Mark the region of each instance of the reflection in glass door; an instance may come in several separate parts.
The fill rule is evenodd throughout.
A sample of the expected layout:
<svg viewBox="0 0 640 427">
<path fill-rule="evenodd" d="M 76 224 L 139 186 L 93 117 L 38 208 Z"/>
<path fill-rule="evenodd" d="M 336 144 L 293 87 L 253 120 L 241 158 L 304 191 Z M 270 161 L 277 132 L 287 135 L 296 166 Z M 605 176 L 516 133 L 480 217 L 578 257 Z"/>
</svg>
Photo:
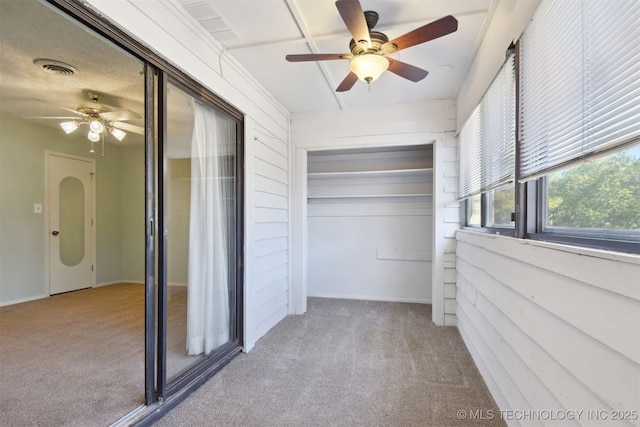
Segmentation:
<svg viewBox="0 0 640 427">
<path fill-rule="evenodd" d="M 235 328 L 236 263 L 236 210 L 237 206 L 236 169 L 236 122 L 233 118 L 200 100 L 173 84 L 167 85 L 167 124 L 165 154 L 164 211 L 166 283 L 165 294 L 167 315 L 166 356 L 166 379 L 173 380 L 238 337 Z"/>
</svg>

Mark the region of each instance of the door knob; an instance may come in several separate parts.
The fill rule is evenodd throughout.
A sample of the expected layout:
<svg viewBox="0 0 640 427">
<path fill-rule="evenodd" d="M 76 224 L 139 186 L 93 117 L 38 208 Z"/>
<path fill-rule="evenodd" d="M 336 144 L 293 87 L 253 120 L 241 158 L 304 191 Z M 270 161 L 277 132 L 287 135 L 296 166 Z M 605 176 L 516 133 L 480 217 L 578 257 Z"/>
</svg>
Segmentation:
<svg viewBox="0 0 640 427">
<path fill-rule="evenodd" d="M 55 236 L 57 236 L 59 233 L 59 231 L 55 230 L 53 232 L 52 230 L 52 235 Z"/>
</svg>

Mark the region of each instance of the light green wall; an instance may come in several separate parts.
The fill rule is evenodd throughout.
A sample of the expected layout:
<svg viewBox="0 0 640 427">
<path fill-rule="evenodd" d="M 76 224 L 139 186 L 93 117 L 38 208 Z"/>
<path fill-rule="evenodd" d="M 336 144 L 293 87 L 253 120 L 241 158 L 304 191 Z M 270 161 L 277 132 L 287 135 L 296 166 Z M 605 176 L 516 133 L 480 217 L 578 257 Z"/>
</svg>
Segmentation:
<svg viewBox="0 0 640 427">
<path fill-rule="evenodd" d="M 121 191 L 120 196 L 121 222 L 120 226 L 121 236 L 120 246 L 121 260 L 121 280 L 144 281 L 145 272 L 144 268 L 145 254 L 144 250 L 145 242 L 145 225 L 144 148 L 141 144 L 134 146 L 121 146 Z"/>
<path fill-rule="evenodd" d="M 42 203 L 45 212 L 45 149 L 96 159 L 96 278 L 97 284 L 126 280 L 144 280 L 144 151 L 142 147 L 130 147 L 107 144 L 105 156 L 88 153 L 88 142 L 83 135 L 66 135 L 55 129 L 26 123 L 22 120 L 0 116 L 0 305 L 46 296 L 45 269 L 45 214 L 34 214 L 34 203 Z"/>
</svg>

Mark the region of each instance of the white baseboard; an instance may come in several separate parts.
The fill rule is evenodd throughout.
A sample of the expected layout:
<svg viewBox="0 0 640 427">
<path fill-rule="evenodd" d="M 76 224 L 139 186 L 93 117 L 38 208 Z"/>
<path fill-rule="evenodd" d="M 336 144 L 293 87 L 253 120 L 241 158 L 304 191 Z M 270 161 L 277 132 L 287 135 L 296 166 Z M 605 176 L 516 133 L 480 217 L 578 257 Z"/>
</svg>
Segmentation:
<svg viewBox="0 0 640 427">
<path fill-rule="evenodd" d="M 144 281 L 132 280 L 117 280 L 119 281 L 103 282 L 95 285 L 94 287 L 101 287 L 106 286 L 123 283 L 142 284 L 144 284 Z"/>
<path fill-rule="evenodd" d="M 24 298 L 0 303 L 0 307 L 5 306 L 7 306 L 21 303 L 26 302 L 37 300 L 50 297 L 49 296 L 44 294 L 37 296 Z"/>
<path fill-rule="evenodd" d="M 432 303 L 431 299 L 402 298 L 390 297 L 383 297 L 364 295 L 330 295 L 308 294 L 308 297 L 326 298 L 337 299 L 344 299 L 367 300 L 375 301 L 394 302 L 415 303 L 426 304 L 430 304 Z"/>
<path fill-rule="evenodd" d="M 186 283 L 174 282 L 170 282 L 169 281 L 168 286 L 184 287 L 188 287 L 188 284 Z"/>
</svg>

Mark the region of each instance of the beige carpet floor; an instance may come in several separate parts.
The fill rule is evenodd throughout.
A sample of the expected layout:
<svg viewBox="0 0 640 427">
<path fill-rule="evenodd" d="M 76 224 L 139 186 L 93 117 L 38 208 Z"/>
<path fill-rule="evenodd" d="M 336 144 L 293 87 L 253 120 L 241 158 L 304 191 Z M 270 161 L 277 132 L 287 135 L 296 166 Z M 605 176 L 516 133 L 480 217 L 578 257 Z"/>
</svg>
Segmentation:
<svg viewBox="0 0 640 427">
<path fill-rule="evenodd" d="M 310 298 L 307 314 L 287 317 L 258 342 L 253 350 L 237 357 L 226 367 L 156 423 L 154 427 L 207 426 L 422 426 L 500 426 L 505 424 L 499 419 L 497 408 L 455 327 L 435 327 L 431 321 L 431 305 Z M 496 414 L 495 418 L 473 421 L 458 419 L 458 411 L 473 411 L 477 414 Z"/>
<path fill-rule="evenodd" d="M 0 426 L 107 426 L 144 402 L 144 292 L 142 284 L 119 284 L 62 294 L 43 299 L 0 308 Z"/>
<path fill-rule="evenodd" d="M 144 394 L 144 288 L 141 284 L 123 283 L 61 294 L 47 298 L 4 307 L 0 307 L 0 427 L 11 426 L 78 426 L 83 427 L 106 426 L 119 419 L 143 403 Z M 168 309 L 168 340 L 167 371 L 171 378 L 198 361 L 198 356 L 186 356 L 185 344 L 186 318 L 186 288 L 171 288 Z"/>
</svg>

